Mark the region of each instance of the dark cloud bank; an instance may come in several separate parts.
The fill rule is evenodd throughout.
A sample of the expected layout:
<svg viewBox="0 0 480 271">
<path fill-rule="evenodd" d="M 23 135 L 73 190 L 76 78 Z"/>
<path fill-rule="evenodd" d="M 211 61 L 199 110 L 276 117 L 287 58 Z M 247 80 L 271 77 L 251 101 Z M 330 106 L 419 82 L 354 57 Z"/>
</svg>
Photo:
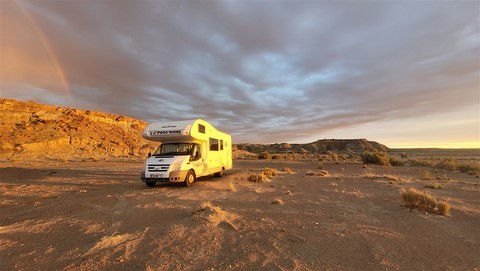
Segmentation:
<svg viewBox="0 0 480 271">
<path fill-rule="evenodd" d="M 480 1 L 370 1 L 366 2 L 330 1 L 15 1 L 1 1 L 2 96 L 105 111 L 151 121 L 203 118 L 234 134 L 236 142 L 293 142 L 317 134 L 320 139 L 323 131 L 348 127 L 365 123 L 412 118 L 468 108 L 479 104 L 480 38 Z M 44 65 L 16 66 L 12 62 L 17 58 L 34 63 L 51 63 L 53 58 L 44 47 L 49 45 L 69 84 L 70 96 L 58 82 L 58 71 L 49 66 L 51 81 L 40 75 L 47 72 Z M 40 40 L 43 33 L 46 43 Z"/>
</svg>

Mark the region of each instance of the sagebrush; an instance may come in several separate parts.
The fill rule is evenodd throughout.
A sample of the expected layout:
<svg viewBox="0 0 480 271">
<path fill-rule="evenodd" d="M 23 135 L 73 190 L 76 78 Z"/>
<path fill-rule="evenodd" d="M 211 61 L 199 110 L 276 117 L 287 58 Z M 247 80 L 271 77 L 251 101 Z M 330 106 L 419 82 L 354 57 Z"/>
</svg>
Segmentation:
<svg viewBox="0 0 480 271">
<path fill-rule="evenodd" d="M 251 174 L 248 179 L 248 181 L 253 182 L 263 182 L 267 180 L 267 176 L 265 174 L 261 173 L 256 173 L 258 174 Z"/>
<path fill-rule="evenodd" d="M 390 165 L 390 161 L 388 153 L 379 151 L 366 151 L 361 154 L 362 163 L 367 164 L 374 164 L 386 166 Z"/>
<path fill-rule="evenodd" d="M 258 159 L 272 159 L 272 155 L 268 152 L 267 151 L 263 151 L 258 154 Z"/>
<path fill-rule="evenodd" d="M 405 206 L 409 208 L 415 208 L 429 212 L 431 212 L 446 216 L 448 215 L 451 208 L 450 204 L 448 202 L 442 201 L 437 200 L 435 197 L 428 193 L 419 191 L 414 188 L 409 188 L 411 189 L 406 190 L 402 188 L 401 191 L 401 196 Z"/>
</svg>

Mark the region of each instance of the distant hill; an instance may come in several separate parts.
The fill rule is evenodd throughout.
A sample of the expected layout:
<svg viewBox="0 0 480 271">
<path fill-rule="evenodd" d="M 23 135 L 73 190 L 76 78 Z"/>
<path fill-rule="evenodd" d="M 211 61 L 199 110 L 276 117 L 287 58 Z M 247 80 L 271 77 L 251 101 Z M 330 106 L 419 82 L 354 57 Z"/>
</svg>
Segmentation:
<svg viewBox="0 0 480 271">
<path fill-rule="evenodd" d="M 156 145 L 142 138 L 141 133 L 146 125 L 145 122 L 128 117 L 92 111 L 44 105 L 33 102 L 25 102 L 8 99 L 0 99 L 0 160 L 39 160 L 47 159 L 60 160 L 107 159 L 125 157 L 144 157 L 149 152 L 153 150 Z"/>
<path fill-rule="evenodd" d="M 277 144 L 236 144 L 234 148 L 245 153 L 257 154 L 266 151 L 272 154 L 285 153 L 296 153 L 319 154 L 325 153 L 329 151 L 343 153 L 360 153 L 364 151 L 389 151 L 389 148 L 377 142 L 364 139 L 323 139 L 311 143 L 301 144 L 275 143 Z"/>
</svg>

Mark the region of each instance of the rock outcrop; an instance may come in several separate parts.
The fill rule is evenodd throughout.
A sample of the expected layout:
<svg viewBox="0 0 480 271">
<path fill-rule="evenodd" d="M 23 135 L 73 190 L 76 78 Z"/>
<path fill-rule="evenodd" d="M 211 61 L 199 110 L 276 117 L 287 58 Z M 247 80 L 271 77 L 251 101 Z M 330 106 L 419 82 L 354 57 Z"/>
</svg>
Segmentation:
<svg viewBox="0 0 480 271">
<path fill-rule="evenodd" d="M 46 159 L 59 160 L 95 160 L 121 158 L 137 158 L 144 157 L 155 148 L 155 144 L 143 139 L 141 133 L 146 124 L 142 121 L 128 117 L 92 111 L 44 105 L 33 102 L 25 102 L 8 99 L 0 99 L 0 160 L 42 160 Z"/>
<path fill-rule="evenodd" d="M 388 152 L 389 148 L 377 142 L 364 139 L 323 139 L 311 143 L 303 144 L 290 144 L 286 143 L 266 144 L 239 144 L 235 145 L 235 149 L 250 153 L 257 154 L 266 151 L 272 154 L 285 153 L 317 154 L 320 154 L 328 152 L 349 153 L 360 153 L 364 151 L 383 151 Z"/>
</svg>

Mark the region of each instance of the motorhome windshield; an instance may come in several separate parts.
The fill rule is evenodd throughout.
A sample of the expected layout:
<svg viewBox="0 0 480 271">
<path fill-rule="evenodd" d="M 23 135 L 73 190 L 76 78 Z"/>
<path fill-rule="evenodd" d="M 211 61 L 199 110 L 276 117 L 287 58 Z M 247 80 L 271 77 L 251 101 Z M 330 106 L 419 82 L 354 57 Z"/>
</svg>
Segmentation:
<svg viewBox="0 0 480 271">
<path fill-rule="evenodd" d="M 160 145 L 153 155 L 155 156 L 168 155 L 190 155 L 193 145 L 192 143 L 166 143 Z"/>
</svg>

